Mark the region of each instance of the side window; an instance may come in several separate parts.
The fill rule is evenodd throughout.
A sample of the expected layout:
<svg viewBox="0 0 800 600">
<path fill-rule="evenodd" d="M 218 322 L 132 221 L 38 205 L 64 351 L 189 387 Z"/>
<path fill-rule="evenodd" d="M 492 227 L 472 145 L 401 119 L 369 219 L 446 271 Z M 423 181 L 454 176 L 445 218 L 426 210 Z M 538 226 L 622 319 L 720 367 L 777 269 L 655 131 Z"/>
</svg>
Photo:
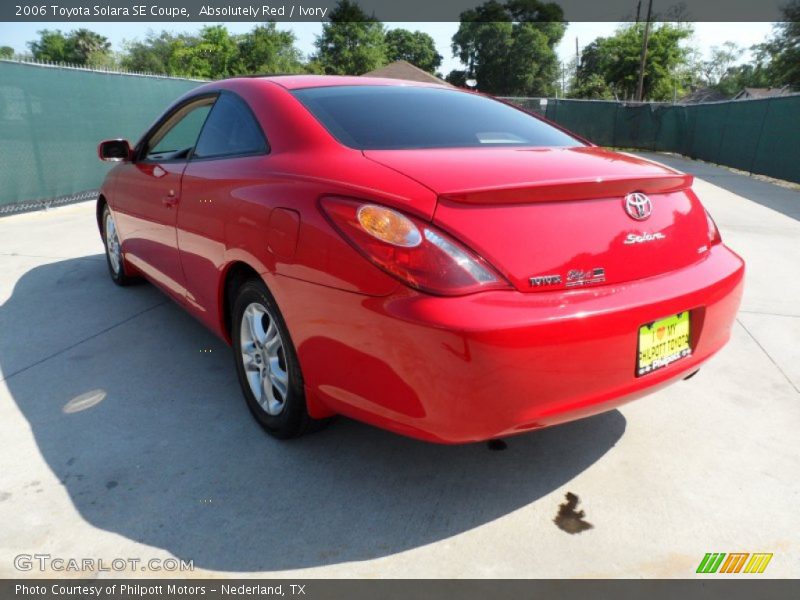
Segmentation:
<svg viewBox="0 0 800 600">
<path fill-rule="evenodd" d="M 178 111 L 153 134 L 147 142 L 146 160 L 165 160 L 186 159 L 194 146 L 215 100 L 215 97 L 203 99 L 195 103 L 191 103 Z"/>
<path fill-rule="evenodd" d="M 233 95 L 222 93 L 216 102 L 204 126 L 192 156 L 199 158 L 205 158 L 262 153 L 267 150 L 267 143 L 257 122 L 244 101 Z"/>
</svg>

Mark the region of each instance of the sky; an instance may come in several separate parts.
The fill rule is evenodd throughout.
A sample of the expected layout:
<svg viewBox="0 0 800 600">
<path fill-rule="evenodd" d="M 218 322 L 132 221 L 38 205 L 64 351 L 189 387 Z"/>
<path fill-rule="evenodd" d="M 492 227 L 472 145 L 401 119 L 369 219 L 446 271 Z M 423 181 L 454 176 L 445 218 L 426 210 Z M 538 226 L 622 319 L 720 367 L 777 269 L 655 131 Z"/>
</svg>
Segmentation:
<svg viewBox="0 0 800 600">
<path fill-rule="evenodd" d="M 215 23 L 104 23 L 98 22 L 82 23 L 78 22 L 62 23 L 6 23 L 0 23 L 0 46 L 8 45 L 20 53 L 27 51 L 26 43 L 37 38 L 37 30 L 56 29 L 69 30 L 85 28 L 95 31 L 107 37 L 116 51 L 122 50 L 125 40 L 143 39 L 149 30 L 159 31 L 168 30 L 176 33 L 197 31 L 203 26 Z M 717 46 L 732 40 L 744 48 L 763 41 L 772 31 L 771 23 L 747 23 L 743 22 L 717 23 L 702 22 L 694 24 L 694 38 L 689 42 L 702 53 L 704 57 L 708 57 L 713 46 Z M 438 51 L 444 58 L 440 71 L 445 75 L 451 70 L 461 68 L 458 59 L 452 57 L 451 38 L 458 28 L 458 22 L 431 23 L 427 22 L 408 23 L 384 23 L 388 29 L 398 27 L 426 32 L 433 37 Z M 597 37 L 611 35 L 621 24 L 604 22 L 575 22 L 569 24 L 565 35 L 557 49 L 560 60 L 566 63 L 575 56 L 575 38 L 581 49 Z M 294 31 L 297 38 L 297 46 L 306 56 L 314 51 L 314 40 L 321 30 L 321 23 L 292 23 L 282 22 L 277 25 L 281 29 Z M 243 33 L 253 29 L 255 22 L 231 22 L 225 24 L 232 33 Z M 744 52 L 740 62 L 746 62 L 750 57 L 749 52 Z"/>
</svg>

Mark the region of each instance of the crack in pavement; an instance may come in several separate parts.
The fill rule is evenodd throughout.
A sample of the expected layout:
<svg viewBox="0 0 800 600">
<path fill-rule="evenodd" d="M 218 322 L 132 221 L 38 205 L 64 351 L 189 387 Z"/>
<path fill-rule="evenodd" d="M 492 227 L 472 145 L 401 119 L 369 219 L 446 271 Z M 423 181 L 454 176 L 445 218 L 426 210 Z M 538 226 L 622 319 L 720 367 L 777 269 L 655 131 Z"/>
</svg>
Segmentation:
<svg viewBox="0 0 800 600">
<path fill-rule="evenodd" d="M 792 388 L 800 395 L 800 390 L 780 366 L 772 357 L 758 340 L 750 331 L 741 320 L 737 316 L 736 321 L 743 328 L 750 338 L 751 338 L 774 365 L 783 376 Z"/>
<path fill-rule="evenodd" d="M 31 364 L 17 370 L 8 375 L 0 376 L 0 382 L 7 381 L 13 377 L 43 363 L 68 351 L 111 330 L 131 321 L 144 314 L 168 303 L 170 299 L 164 299 L 158 303 L 142 310 L 124 319 L 78 341 L 47 356 L 42 358 Z"/>
<path fill-rule="evenodd" d="M 783 317 L 790 318 L 800 318 L 800 315 L 779 313 L 766 312 L 762 311 L 758 311 L 740 310 L 739 313 L 760 315 L 769 316 Z"/>
</svg>

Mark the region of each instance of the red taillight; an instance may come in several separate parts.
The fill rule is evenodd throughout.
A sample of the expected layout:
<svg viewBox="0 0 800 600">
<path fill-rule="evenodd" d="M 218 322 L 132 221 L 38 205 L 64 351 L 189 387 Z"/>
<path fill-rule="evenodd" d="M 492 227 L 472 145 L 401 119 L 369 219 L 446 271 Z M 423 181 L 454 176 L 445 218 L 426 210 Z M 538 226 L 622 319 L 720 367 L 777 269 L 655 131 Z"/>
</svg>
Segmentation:
<svg viewBox="0 0 800 600">
<path fill-rule="evenodd" d="M 491 267 L 487 262 L 447 234 L 425 222 L 384 206 L 335 197 L 322 198 L 321 204 L 324 212 L 338 231 L 359 251 L 369 260 L 382 269 L 411 287 L 433 294 L 444 295 L 462 295 L 490 289 L 506 289 L 511 285 Z"/>
<path fill-rule="evenodd" d="M 716 244 L 721 243 L 721 235 L 717 226 L 710 214 L 706 211 L 707 222 L 708 226 L 708 234 L 709 246 L 712 246 Z"/>
</svg>

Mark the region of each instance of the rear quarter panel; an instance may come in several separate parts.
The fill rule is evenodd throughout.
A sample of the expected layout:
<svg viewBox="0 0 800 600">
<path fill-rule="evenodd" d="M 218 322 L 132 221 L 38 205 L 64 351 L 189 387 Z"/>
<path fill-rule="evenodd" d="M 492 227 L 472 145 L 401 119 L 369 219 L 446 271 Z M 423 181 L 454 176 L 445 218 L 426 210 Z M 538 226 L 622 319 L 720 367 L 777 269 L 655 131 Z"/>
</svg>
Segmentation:
<svg viewBox="0 0 800 600">
<path fill-rule="evenodd" d="M 361 152 L 340 146 L 287 91 L 274 84 L 246 85 L 239 79 L 224 83 L 248 102 L 261 125 L 270 146 L 270 153 L 264 156 L 190 162 L 186 171 L 178 220 L 178 237 L 187 284 L 189 310 L 224 338 L 223 291 L 225 274 L 232 263 L 243 262 L 259 272 L 277 297 L 284 277 L 294 278 L 320 285 L 373 296 L 387 295 L 397 288 L 398 282 L 369 263 L 334 231 L 320 210 L 319 199 L 325 195 L 342 195 L 394 206 L 428 219 L 432 216 L 437 201 L 433 192 L 394 170 L 365 159 Z M 288 210 L 298 215 L 296 249 L 291 256 L 270 247 L 271 229 L 279 220 L 271 219 L 274 209 Z"/>
</svg>

